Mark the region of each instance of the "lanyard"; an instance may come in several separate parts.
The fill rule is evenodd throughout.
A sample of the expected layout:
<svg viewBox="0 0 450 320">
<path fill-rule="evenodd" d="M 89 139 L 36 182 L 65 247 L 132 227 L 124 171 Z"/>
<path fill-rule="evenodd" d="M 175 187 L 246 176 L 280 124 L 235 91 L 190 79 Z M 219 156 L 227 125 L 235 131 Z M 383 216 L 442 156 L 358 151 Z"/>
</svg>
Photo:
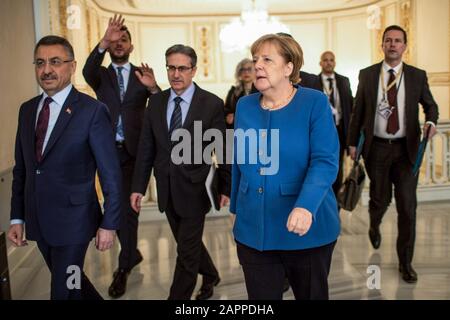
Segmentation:
<svg viewBox="0 0 450 320">
<path fill-rule="evenodd" d="M 333 90 L 333 89 L 332 85 L 329 89 L 328 86 L 331 84 L 330 83 L 327 78 L 325 84 L 322 79 L 324 93 L 329 97 L 330 97 Z M 335 80 L 334 78 L 330 78 L 333 80 L 333 85 Z"/>
<path fill-rule="evenodd" d="M 387 85 L 389 86 L 386 87 L 385 84 L 383 77 L 383 76 L 385 73 L 383 67 L 382 68 L 382 72 L 380 72 L 380 79 L 382 86 L 383 97 L 384 96 L 385 96 L 387 92 L 388 91 L 395 85 L 398 83 L 397 89 L 400 85 L 403 77 L 403 65 L 402 67 L 399 71 L 395 77 L 394 81 L 393 81 Z M 400 77 L 400 81 L 399 79 Z"/>
</svg>

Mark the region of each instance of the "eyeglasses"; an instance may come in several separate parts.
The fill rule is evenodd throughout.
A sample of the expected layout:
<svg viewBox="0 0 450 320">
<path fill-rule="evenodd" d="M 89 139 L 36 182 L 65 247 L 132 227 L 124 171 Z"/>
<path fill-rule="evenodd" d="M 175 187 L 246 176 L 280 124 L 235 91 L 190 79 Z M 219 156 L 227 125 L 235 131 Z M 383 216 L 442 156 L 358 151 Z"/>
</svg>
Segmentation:
<svg viewBox="0 0 450 320">
<path fill-rule="evenodd" d="M 253 70 L 253 68 L 251 67 L 247 67 L 249 68 L 240 68 L 239 71 L 240 73 L 247 72 L 252 72 Z"/>
<path fill-rule="evenodd" d="M 166 67 L 167 71 L 171 73 L 175 73 L 178 69 L 178 72 L 183 73 L 184 73 L 193 68 L 194 67 L 181 66 L 177 67 L 172 65 L 166 65 Z"/>
<path fill-rule="evenodd" d="M 37 69 L 41 69 L 41 68 L 45 67 L 46 64 L 48 64 L 52 67 L 57 68 L 61 66 L 62 64 L 74 61 L 73 59 L 67 60 L 63 60 L 59 58 L 52 58 L 48 60 L 40 59 L 35 60 L 33 63 Z"/>
</svg>

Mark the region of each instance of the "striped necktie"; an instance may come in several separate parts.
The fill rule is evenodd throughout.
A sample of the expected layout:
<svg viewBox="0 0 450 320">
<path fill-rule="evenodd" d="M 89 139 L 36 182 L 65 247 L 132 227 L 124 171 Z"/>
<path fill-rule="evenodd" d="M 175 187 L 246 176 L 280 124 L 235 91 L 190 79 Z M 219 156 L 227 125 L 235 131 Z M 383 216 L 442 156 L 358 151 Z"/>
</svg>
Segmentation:
<svg viewBox="0 0 450 320">
<path fill-rule="evenodd" d="M 182 115 L 181 108 L 180 104 L 183 99 L 181 97 L 177 96 L 178 97 L 174 98 L 175 105 L 170 121 L 169 136 L 169 140 L 171 140 L 171 138 L 173 131 L 177 129 L 182 127 Z"/>
</svg>

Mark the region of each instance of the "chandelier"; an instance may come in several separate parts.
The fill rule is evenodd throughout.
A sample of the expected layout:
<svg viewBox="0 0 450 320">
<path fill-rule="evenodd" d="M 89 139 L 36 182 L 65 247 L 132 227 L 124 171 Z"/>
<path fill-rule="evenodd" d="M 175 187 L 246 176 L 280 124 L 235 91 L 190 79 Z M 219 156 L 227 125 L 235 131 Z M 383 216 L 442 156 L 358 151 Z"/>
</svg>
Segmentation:
<svg viewBox="0 0 450 320">
<path fill-rule="evenodd" d="M 243 10 L 239 18 L 235 18 L 229 23 L 221 28 L 219 37 L 220 39 L 222 51 L 226 52 L 243 51 L 249 48 L 254 41 L 263 35 L 273 33 L 282 32 L 289 33 L 289 28 L 274 17 L 270 17 L 267 11 L 260 8 L 256 8 L 253 0 L 251 9 Z"/>
</svg>

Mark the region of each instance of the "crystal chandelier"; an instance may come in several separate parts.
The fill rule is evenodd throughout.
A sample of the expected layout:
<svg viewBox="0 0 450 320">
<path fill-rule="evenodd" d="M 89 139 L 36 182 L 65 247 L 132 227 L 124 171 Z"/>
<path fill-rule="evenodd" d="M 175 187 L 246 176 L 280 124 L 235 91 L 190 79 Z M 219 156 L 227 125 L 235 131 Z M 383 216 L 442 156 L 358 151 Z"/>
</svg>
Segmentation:
<svg viewBox="0 0 450 320">
<path fill-rule="evenodd" d="M 267 10 L 256 8 L 253 0 L 251 9 L 243 10 L 241 14 L 240 18 L 235 18 L 228 24 L 221 28 L 220 35 L 220 39 L 222 51 L 226 52 L 241 51 L 245 50 L 257 39 L 261 36 L 267 34 L 281 32 L 289 33 L 289 28 L 273 17 L 269 17 Z"/>
</svg>

